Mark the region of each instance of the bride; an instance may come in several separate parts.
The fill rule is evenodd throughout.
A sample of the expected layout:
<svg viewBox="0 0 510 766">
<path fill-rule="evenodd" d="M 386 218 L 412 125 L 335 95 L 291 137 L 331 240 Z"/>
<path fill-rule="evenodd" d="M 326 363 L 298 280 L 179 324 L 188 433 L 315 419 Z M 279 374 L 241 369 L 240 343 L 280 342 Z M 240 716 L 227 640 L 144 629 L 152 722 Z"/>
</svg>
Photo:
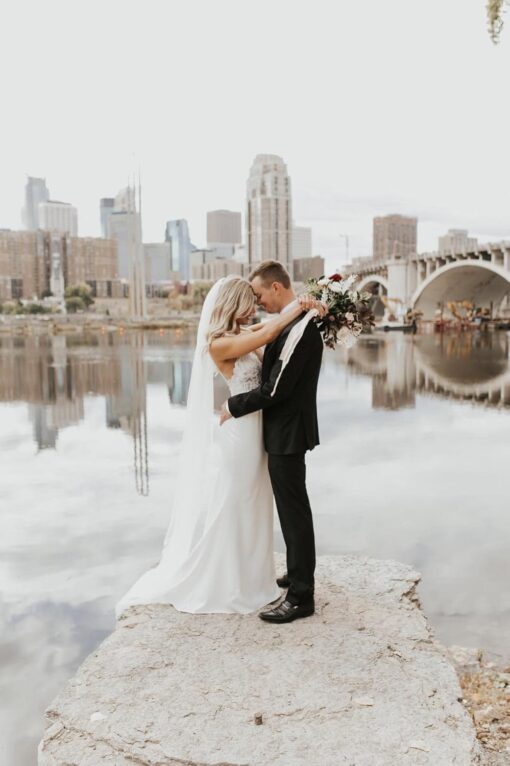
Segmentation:
<svg viewBox="0 0 510 766">
<path fill-rule="evenodd" d="M 130 606 L 145 604 L 171 604 L 180 611 L 194 613 L 250 613 L 277 599 L 281 595 L 276 583 L 273 555 L 273 498 L 262 437 L 262 413 L 258 411 L 241 418 L 231 419 L 220 428 L 214 413 L 213 384 L 215 374 L 219 373 L 226 379 L 231 395 L 249 391 L 260 384 L 261 349 L 273 340 L 306 310 L 320 305 L 308 296 L 302 296 L 281 314 L 265 323 L 246 329 L 255 311 L 255 298 L 250 282 L 239 277 L 227 277 L 216 282 L 205 300 L 199 324 L 187 405 L 187 418 L 181 449 L 173 509 L 160 560 L 157 566 L 143 574 L 116 605 L 117 618 Z"/>
</svg>

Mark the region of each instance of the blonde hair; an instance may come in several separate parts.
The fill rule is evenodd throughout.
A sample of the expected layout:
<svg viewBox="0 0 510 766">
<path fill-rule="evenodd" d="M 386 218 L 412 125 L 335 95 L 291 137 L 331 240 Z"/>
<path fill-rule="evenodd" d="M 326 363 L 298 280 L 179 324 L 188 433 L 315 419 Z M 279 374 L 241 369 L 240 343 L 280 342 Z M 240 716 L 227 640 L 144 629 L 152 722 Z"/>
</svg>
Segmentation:
<svg viewBox="0 0 510 766">
<path fill-rule="evenodd" d="M 236 331 L 236 319 L 250 315 L 255 305 L 255 296 L 249 282 L 241 277 L 231 277 L 226 279 L 219 292 L 211 317 L 207 335 L 207 341 L 209 345 L 215 339 L 223 336 L 227 333 Z"/>
</svg>

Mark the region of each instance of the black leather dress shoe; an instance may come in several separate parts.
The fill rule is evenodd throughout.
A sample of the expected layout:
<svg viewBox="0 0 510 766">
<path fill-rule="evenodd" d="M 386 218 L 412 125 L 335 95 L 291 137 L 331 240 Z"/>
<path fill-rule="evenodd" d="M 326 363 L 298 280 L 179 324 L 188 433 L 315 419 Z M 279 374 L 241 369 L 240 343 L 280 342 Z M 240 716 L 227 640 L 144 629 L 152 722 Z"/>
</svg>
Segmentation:
<svg viewBox="0 0 510 766">
<path fill-rule="evenodd" d="M 286 600 L 285 600 L 276 607 L 265 612 L 260 613 L 259 616 L 262 620 L 274 623 L 283 623 L 290 622 L 296 619 L 307 617 L 312 615 L 315 611 L 313 602 L 305 605 L 296 605 Z"/>
<path fill-rule="evenodd" d="M 277 585 L 281 588 L 288 588 L 290 587 L 290 583 L 287 572 L 285 574 L 280 577 L 276 580 Z"/>
</svg>

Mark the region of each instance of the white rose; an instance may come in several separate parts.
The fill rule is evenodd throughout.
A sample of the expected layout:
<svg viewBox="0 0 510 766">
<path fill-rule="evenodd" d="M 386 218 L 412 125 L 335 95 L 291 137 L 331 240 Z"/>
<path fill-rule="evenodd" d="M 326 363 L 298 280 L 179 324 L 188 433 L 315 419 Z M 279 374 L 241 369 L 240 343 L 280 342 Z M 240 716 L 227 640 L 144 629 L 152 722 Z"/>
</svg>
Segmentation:
<svg viewBox="0 0 510 766">
<path fill-rule="evenodd" d="M 329 285 L 329 289 L 333 292 L 337 293 L 341 293 L 344 292 L 341 282 L 333 282 Z"/>
<path fill-rule="evenodd" d="M 342 282 L 343 286 L 343 290 L 344 292 L 348 291 L 357 279 L 357 275 L 353 274 L 348 277 Z"/>
<path fill-rule="evenodd" d="M 357 338 L 348 328 L 344 326 L 340 330 L 337 336 L 337 343 L 342 346 L 346 348 L 350 348 L 355 345 Z"/>
<path fill-rule="evenodd" d="M 355 317 L 354 316 L 351 312 L 347 312 L 345 315 L 345 317 L 348 322 L 353 322 Z"/>
<path fill-rule="evenodd" d="M 324 287 L 328 286 L 330 281 L 328 278 L 324 277 L 320 279 L 317 284 L 322 287 Z"/>
</svg>

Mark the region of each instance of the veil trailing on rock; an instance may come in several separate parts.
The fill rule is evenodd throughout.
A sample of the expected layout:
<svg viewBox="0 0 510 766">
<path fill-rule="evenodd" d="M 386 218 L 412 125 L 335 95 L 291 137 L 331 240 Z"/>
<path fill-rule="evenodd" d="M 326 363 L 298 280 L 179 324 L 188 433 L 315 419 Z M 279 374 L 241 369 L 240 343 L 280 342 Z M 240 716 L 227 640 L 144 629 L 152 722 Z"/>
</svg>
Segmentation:
<svg viewBox="0 0 510 766">
<path fill-rule="evenodd" d="M 191 565 L 192 553 L 201 540 L 216 511 L 208 501 L 217 471 L 217 447 L 214 440 L 214 431 L 218 426 L 214 414 L 214 376 L 217 371 L 208 351 L 207 334 L 212 313 L 221 289 L 226 280 L 222 279 L 213 285 L 204 303 L 199 324 L 188 396 L 185 425 L 178 461 L 174 497 L 171 516 L 159 563 L 140 577 L 116 605 L 117 618 L 130 606 L 163 602 L 173 603 L 173 596 L 178 592 L 179 584 L 184 581 Z"/>
</svg>

